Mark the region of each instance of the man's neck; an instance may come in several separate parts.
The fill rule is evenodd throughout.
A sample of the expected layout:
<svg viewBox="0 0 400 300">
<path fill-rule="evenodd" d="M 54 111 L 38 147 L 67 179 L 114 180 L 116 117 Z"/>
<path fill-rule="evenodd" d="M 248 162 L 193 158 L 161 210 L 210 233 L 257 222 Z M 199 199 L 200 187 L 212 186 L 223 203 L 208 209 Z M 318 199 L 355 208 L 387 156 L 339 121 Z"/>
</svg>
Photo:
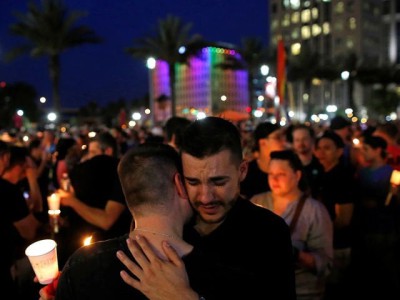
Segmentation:
<svg viewBox="0 0 400 300">
<path fill-rule="evenodd" d="M 135 217 L 135 228 L 130 232 L 129 237 L 135 240 L 137 235 L 144 236 L 152 247 L 153 249 L 159 257 L 166 260 L 167 258 L 164 253 L 162 246 L 162 241 L 167 241 L 177 252 L 181 257 L 189 253 L 193 250 L 193 246 L 187 243 L 182 239 L 183 229 L 183 224 L 174 223 L 170 221 L 172 220 L 176 221 L 176 218 L 168 217 L 164 218 L 158 215 L 147 217 Z"/>
</svg>

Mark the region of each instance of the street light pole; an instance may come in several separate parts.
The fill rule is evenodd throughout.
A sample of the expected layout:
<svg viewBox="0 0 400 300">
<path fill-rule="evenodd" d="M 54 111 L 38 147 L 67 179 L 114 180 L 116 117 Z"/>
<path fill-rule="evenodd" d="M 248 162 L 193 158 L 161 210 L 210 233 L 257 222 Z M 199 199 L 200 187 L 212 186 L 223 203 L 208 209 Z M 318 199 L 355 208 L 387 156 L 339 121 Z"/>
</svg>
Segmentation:
<svg viewBox="0 0 400 300">
<path fill-rule="evenodd" d="M 151 57 L 147 59 L 146 65 L 149 70 L 149 95 L 150 115 L 151 126 L 155 126 L 155 112 L 154 93 L 154 88 L 153 73 L 156 66 L 156 62 L 155 58 Z"/>
</svg>

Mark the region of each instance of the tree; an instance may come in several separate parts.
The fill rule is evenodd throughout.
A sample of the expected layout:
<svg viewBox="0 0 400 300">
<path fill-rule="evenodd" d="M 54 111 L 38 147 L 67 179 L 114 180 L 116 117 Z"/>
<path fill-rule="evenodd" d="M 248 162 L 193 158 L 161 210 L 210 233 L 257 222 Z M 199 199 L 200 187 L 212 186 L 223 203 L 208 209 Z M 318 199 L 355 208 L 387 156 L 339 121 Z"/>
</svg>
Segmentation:
<svg viewBox="0 0 400 300">
<path fill-rule="evenodd" d="M 181 55 L 179 52 L 180 47 L 189 45 L 198 42 L 202 39 L 201 36 L 197 35 L 190 36 L 189 32 L 192 26 L 190 23 L 184 24 L 179 17 L 169 15 L 164 19 L 160 19 L 155 33 L 146 37 L 140 38 L 135 42 L 133 47 L 129 47 L 124 50 L 135 58 L 146 59 L 152 56 L 157 59 L 163 60 L 167 62 L 169 67 L 169 82 L 171 95 L 170 95 L 172 110 L 172 115 L 176 116 L 176 110 L 175 87 L 176 75 L 175 64 L 178 63 L 187 63 L 188 55 Z"/>
<path fill-rule="evenodd" d="M 69 13 L 61 0 L 42 0 L 42 7 L 39 7 L 32 2 L 28 3 L 28 10 L 25 14 L 18 12 L 14 14 L 18 22 L 10 26 L 10 32 L 14 35 L 22 37 L 29 43 L 16 47 L 9 52 L 7 56 L 8 60 L 12 60 L 18 56 L 27 53 L 32 57 L 48 56 L 49 60 L 49 74 L 52 85 L 53 100 L 53 104 L 56 111 L 60 112 L 61 108 L 61 103 L 59 87 L 60 73 L 60 55 L 68 49 L 88 43 L 98 43 L 101 41 L 91 29 L 82 25 L 74 25 L 78 20 L 86 14 L 76 11 Z"/>
<path fill-rule="evenodd" d="M 264 47 L 262 40 L 258 38 L 252 37 L 242 38 L 240 53 L 245 63 L 246 68 L 248 72 L 248 92 L 250 108 L 251 108 L 250 113 L 252 118 L 252 113 L 255 108 L 254 93 L 254 80 L 257 76 L 260 71 L 261 65 L 267 63 L 269 59 L 269 53 L 268 48 Z"/>
</svg>

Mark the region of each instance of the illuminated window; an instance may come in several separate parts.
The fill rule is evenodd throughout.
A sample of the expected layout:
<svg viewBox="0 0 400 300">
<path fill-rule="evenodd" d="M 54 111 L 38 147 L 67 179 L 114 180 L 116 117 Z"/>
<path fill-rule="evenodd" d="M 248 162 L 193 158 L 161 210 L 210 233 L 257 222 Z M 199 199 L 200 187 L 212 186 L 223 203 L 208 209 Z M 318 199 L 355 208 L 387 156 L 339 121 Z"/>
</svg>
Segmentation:
<svg viewBox="0 0 400 300">
<path fill-rule="evenodd" d="M 301 35 L 303 39 L 309 39 L 311 35 L 311 31 L 309 26 L 303 26 L 301 29 Z"/>
<path fill-rule="evenodd" d="M 312 27 L 312 34 L 313 36 L 317 36 L 321 34 L 321 30 L 322 31 L 320 26 L 317 24 L 313 24 Z"/>
<path fill-rule="evenodd" d="M 283 27 L 287 27 L 290 26 L 290 16 L 289 14 L 285 14 L 285 15 L 282 21 L 282 25 Z"/>
<path fill-rule="evenodd" d="M 291 37 L 292 39 L 296 39 L 300 38 L 299 28 L 298 30 L 297 28 L 295 29 L 291 32 Z"/>
<path fill-rule="evenodd" d="M 292 55 L 299 55 L 301 51 L 301 44 L 299 43 L 294 43 L 296 44 L 292 44 L 291 47 L 291 51 Z"/>
<path fill-rule="evenodd" d="M 328 22 L 324 22 L 322 26 L 322 30 L 325 35 L 329 34 L 330 32 L 330 23 Z"/>
<path fill-rule="evenodd" d="M 271 22 L 271 28 L 273 29 L 277 29 L 278 27 L 278 21 L 279 20 L 275 19 Z"/>
<path fill-rule="evenodd" d="M 343 13 L 344 11 L 344 7 L 345 7 L 343 2 L 341 1 L 337 3 L 334 10 L 337 13 Z"/>
<path fill-rule="evenodd" d="M 355 30 L 357 26 L 356 23 L 356 18 L 352 17 L 350 18 L 349 19 L 349 28 L 353 30 Z"/>
<path fill-rule="evenodd" d="M 315 21 L 316 18 L 317 20 L 318 18 L 319 13 L 318 8 L 314 7 L 311 11 L 312 17 Z"/>
<path fill-rule="evenodd" d="M 290 0 L 290 2 L 291 8 L 295 10 L 300 8 L 300 0 Z"/>
<path fill-rule="evenodd" d="M 311 22 L 310 21 L 311 18 L 310 13 L 310 9 L 306 9 L 302 11 L 301 14 L 301 18 L 303 23 Z"/>
<path fill-rule="evenodd" d="M 292 15 L 291 19 L 292 23 L 299 23 L 300 19 L 300 13 L 298 12 L 294 12 Z"/>
<path fill-rule="evenodd" d="M 353 49 L 354 47 L 354 41 L 351 39 L 347 39 L 346 43 L 346 47 L 349 49 Z"/>
</svg>

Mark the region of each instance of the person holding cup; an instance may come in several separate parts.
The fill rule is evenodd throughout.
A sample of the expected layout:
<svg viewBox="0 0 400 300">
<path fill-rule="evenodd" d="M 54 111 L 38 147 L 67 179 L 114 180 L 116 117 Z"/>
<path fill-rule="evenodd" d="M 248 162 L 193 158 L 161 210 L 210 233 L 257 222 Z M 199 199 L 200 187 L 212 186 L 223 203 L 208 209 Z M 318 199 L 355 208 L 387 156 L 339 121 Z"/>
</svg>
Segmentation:
<svg viewBox="0 0 400 300">
<path fill-rule="evenodd" d="M 0 187 L 2 202 L 2 206 L 0 210 L 0 237 L 2 241 L 2 253 L 0 261 L 1 275 L 2 282 L 7 290 L 14 295 L 19 295 L 28 291 L 28 288 L 17 288 L 17 280 L 19 285 L 24 280 L 31 282 L 30 275 L 21 272 L 28 263 L 22 251 L 26 246 L 37 238 L 42 225 L 36 218 L 33 213 L 41 208 L 35 202 L 30 206 L 19 187 L 19 183 L 23 178 L 27 177 L 30 184 L 34 187 L 37 185 L 36 176 L 36 170 L 27 161 L 28 152 L 26 148 L 12 145 L 10 148 L 10 157 L 8 165 L 0 179 Z M 15 274 L 12 274 L 10 270 L 12 266 Z"/>
</svg>

